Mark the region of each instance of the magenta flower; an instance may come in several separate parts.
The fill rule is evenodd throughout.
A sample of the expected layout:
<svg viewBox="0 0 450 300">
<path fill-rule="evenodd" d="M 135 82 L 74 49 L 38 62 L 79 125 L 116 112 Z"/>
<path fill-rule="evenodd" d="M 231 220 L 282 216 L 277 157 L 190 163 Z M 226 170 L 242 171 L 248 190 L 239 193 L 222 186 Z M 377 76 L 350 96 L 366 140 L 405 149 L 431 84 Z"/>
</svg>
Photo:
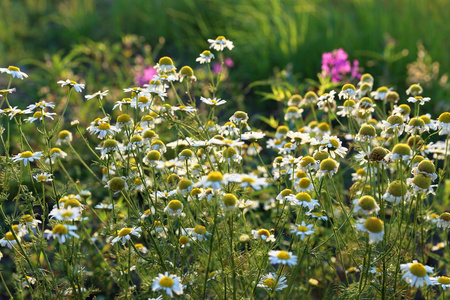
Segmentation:
<svg viewBox="0 0 450 300">
<path fill-rule="evenodd" d="M 350 75 L 351 77 L 359 79 L 361 75 L 358 71 L 359 62 L 355 59 L 352 66 L 348 58 L 348 54 L 341 48 L 331 52 L 323 53 L 322 56 L 322 73 L 326 76 L 331 76 L 332 82 L 340 82 L 345 76 Z"/>
<path fill-rule="evenodd" d="M 212 68 L 212 72 L 215 74 L 219 73 L 220 72 L 221 64 L 219 63 L 214 63 Z M 234 65 L 234 63 L 232 59 L 228 57 L 229 58 L 225 58 L 224 62 L 226 67 L 232 68 Z"/>
<path fill-rule="evenodd" d="M 150 80 L 152 80 L 155 74 L 156 76 L 157 72 L 152 66 L 149 67 L 143 70 L 143 73 L 136 73 L 135 78 L 136 83 L 140 86 L 145 85 L 143 84 L 148 84 Z"/>
</svg>

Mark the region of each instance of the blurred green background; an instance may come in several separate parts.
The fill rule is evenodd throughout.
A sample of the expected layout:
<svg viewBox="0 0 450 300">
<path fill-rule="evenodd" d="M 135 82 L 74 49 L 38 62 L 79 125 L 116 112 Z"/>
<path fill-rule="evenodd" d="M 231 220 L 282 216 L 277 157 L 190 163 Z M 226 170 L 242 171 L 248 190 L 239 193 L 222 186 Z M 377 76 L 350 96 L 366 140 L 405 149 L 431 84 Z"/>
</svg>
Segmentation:
<svg viewBox="0 0 450 300">
<path fill-rule="evenodd" d="M 82 0 L 72 1 L 50 0 L 1 0 L 0 15 L 0 66 L 17 65 L 34 79 L 35 86 L 27 84 L 26 93 L 42 98 L 49 89 L 37 88 L 47 85 L 51 88 L 56 80 L 69 78 L 86 82 L 88 93 L 107 87 L 123 87 L 134 85 L 134 75 L 144 65 L 151 65 L 163 55 L 170 55 L 179 67 L 186 64 L 196 67 L 195 58 L 208 47 L 206 40 L 222 35 L 233 41 L 236 48 L 225 53 L 235 62 L 229 81 L 234 83 L 231 97 L 242 100 L 245 107 L 261 98 L 261 92 L 270 91 L 269 85 L 249 85 L 258 81 L 270 79 L 267 83 L 272 84 L 282 81 L 290 82 L 289 88 L 294 92 L 304 93 L 308 88 L 304 83 L 306 78 L 316 79 L 321 67 L 321 54 L 341 47 L 349 53 L 350 60 L 359 59 L 362 69 L 375 77 L 375 86 L 388 85 L 403 95 L 410 83 L 421 83 L 424 87 L 424 96 L 430 96 L 433 100 L 428 109 L 433 114 L 448 108 L 450 96 L 447 74 L 450 64 L 450 34 L 448 0 L 318 0 L 314 1 L 294 0 L 151 0 Z"/>
</svg>

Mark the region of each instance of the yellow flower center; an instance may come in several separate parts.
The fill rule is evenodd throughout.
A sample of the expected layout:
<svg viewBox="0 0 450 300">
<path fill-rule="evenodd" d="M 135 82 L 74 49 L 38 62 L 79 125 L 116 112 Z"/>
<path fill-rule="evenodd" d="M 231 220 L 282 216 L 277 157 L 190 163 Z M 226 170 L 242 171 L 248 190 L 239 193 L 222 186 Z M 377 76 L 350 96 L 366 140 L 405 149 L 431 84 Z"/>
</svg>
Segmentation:
<svg viewBox="0 0 450 300">
<path fill-rule="evenodd" d="M 369 232 L 374 233 L 379 233 L 383 231 L 384 225 L 383 221 L 375 217 L 370 217 L 365 221 L 364 226 L 364 228 L 368 230 Z"/>
<path fill-rule="evenodd" d="M 297 231 L 303 232 L 307 232 L 308 230 L 309 229 L 305 226 L 298 226 L 297 229 Z"/>
<path fill-rule="evenodd" d="M 305 202 L 311 202 L 311 196 L 309 194 L 305 193 L 298 193 L 295 198 L 300 201 Z"/>
<path fill-rule="evenodd" d="M 450 213 L 446 212 L 442 213 L 439 217 L 440 219 L 445 221 L 448 222 L 450 221 Z"/>
<path fill-rule="evenodd" d="M 10 66 L 9 65 L 8 70 L 13 71 L 19 72 L 20 70 L 20 68 L 14 66 Z"/>
<path fill-rule="evenodd" d="M 174 284 L 174 282 L 172 278 L 168 277 L 164 277 L 159 280 L 159 285 L 166 288 L 171 288 Z"/>
<path fill-rule="evenodd" d="M 33 153 L 30 151 L 26 151 L 22 153 L 21 153 L 20 157 L 23 158 L 28 158 L 33 157 Z"/>
<path fill-rule="evenodd" d="M 148 97 L 143 96 L 139 97 L 138 102 L 145 104 L 148 103 L 149 99 L 147 98 Z"/>
<path fill-rule="evenodd" d="M 76 85 L 78 83 L 72 80 L 70 80 L 70 84 L 72 85 Z"/>
<path fill-rule="evenodd" d="M 74 199 L 68 199 L 68 200 L 64 202 L 64 208 L 73 207 L 81 207 L 81 203 L 78 200 Z"/>
<path fill-rule="evenodd" d="M 299 181 L 299 184 L 300 188 L 305 189 L 309 187 L 311 183 L 311 180 L 308 178 L 305 177 L 303 178 Z"/>
<path fill-rule="evenodd" d="M 215 172 L 210 172 L 207 177 L 207 181 L 211 181 L 216 182 L 223 181 L 223 177 L 222 173 L 218 171 L 213 171 Z"/>
<path fill-rule="evenodd" d="M 292 190 L 288 189 L 285 189 L 280 193 L 282 197 L 285 197 L 291 194 L 292 194 Z"/>
<path fill-rule="evenodd" d="M 232 207 L 236 205 L 237 201 L 237 197 L 235 195 L 231 194 L 225 194 L 222 199 L 223 202 L 226 207 Z"/>
<path fill-rule="evenodd" d="M 66 211 L 60 215 L 63 216 L 65 218 L 71 218 L 73 215 L 74 214 L 70 211 Z"/>
<path fill-rule="evenodd" d="M 200 234 L 202 235 L 206 234 L 206 228 L 204 226 L 198 225 L 194 228 L 194 232 L 198 233 L 196 234 Z"/>
<path fill-rule="evenodd" d="M 427 271 L 424 265 L 420 263 L 412 263 L 409 268 L 409 271 L 415 276 L 420 277 L 424 277 L 427 275 Z"/>
<path fill-rule="evenodd" d="M 61 224 L 59 224 L 55 226 L 52 231 L 53 234 L 59 234 L 64 235 L 68 233 L 68 228 L 65 226 Z"/>
<path fill-rule="evenodd" d="M 255 179 L 248 177 L 242 177 L 242 182 L 253 183 L 257 182 L 256 181 Z"/>
<path fill-rule="evenodd" d="M 37 111 L 33 114 L 33 118 L 41 118 L 42 116 L 42 112 L 41 111 Z"/>
<path fill-rule="evenodd" d="M 263 281 L 263 284 L 269 288 L 273 289 L 276 285 L 276 280 L 273 278 L 267 278 L 267 279 Z"/>
<path fill-rule="evenodd" d="M 168 207 L 172 210 L 177 210 L 182 209 L 183 205 L 179 200 L 173 200 L 169 202 Z"/>
<path fill-rule="evenodd" d="M 5 234 L 6 239 L 9 240 L 14 240 L 14 236 L 12 232 L 9 232 Z"/>
<path fill-rule="evenodd" d="M 110 124 L 106 123 L 100 123 L 102 124 L 98 125 L 98 129 L 103 130 L 107 130 L 111 128 Z"/>
<path fill-rule="evenodd" d="M 358 204 L 362 209 L 368 211 L 372 210 L 376 207 L 376 203 L 374 198 L 370 196 L 364 196 L 359 199 Z"/>
<path fill-rule="evenodd" d="M 24 214 L 21 218 L 20 223 L 23 223 L 21 224 L 31 222 L 33 221 L 33 217 L 31 215 L 27 214 L 25 216 Z"/>
<path fill-rule="evenodd" d="M 261 230 L 258 230 L 257 234 L 260 236 L 264 236 L 268 237 L 270 236 L 270 232 L 268 230 L 264 229 L 259 229 Z"/>
<path fill-rule="evenodd" d="M 119 237 L 123 237 L 129 235 L 131 233 L 132 229 L 130 228 L 124 228 L 120 230 L 118 235 Z"/>
<path fill-rule="evenodd" d="M 225 40 L 225 37 L 223 36 L 218 36 L 216 39 L 216 41 L 220 41 Z"/>
<path fill-rule="evenodd" d="M 277 254 L 277 258 L 284 260 L 287 260 L 291 258 L 289 257 L 291 257 L 289 253 L 285 251 L 281 251 Z"/>
<path fill-rule="evenodd" d="M 185 245 L 189 243 L 189 237 L 185 236 L 181 236 L 179 239 L 180 244 Z"/>
<path fill-rule="evenodd" d="M 446 285 L 450 284 L 450 278 L 443 276 L 439 278 L 438 278 L 437 282 L 442 284 Z"/>
</svg>

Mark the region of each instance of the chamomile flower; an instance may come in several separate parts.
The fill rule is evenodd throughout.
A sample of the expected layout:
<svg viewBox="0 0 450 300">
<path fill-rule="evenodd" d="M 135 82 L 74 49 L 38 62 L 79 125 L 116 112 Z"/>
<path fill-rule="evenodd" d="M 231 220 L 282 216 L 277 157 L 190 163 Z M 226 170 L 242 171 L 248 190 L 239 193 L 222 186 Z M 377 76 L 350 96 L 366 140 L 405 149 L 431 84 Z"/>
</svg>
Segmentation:
<svg viewBox="0 0 450 300">
<path fill-rule="evenodd" d="M 56 106 L 51 102 L 46 102 L 45 99 L 34 104 L 27 106 L 27 108 L 31 110 L 35 110 L 36 108 L 41 110 L 47 108 L 45 107 L 53 108 Z"/>
<path fill-rule="evenodd" d="M 194 72 L 192 68 L 188 66 L 183 66 L 180 70 L 178 77 L 181 83 L 185 78 L 186 78 L 190 80 L 192 82 L 197 80 L 196 75 L 195 77 Z"/>
<path fill-rule="evenodd" d="M 57 239 L 59 243 L 64 243 L 71 237 L 79 238 L 79 237 L 75 232 L 76 229 L 77 231 L 77 226 L 73 225 L 58 224 L 54 226 L 52 230 L 45 230 L 44 234 L 45 233 L 48 239 L 52 238 Z"/>
<path fill-rule="evenodd" d="M 29 214 L 24 214 L 26 215 L 22 215 L 19 222 L 19 228 L 22 229 L 27 229 L 36 228 L 40 223 L 41 225 L 42 221 L 35 219 Z"/>
<path fill-rule="evenodd" d="M 437 175 L 435 172 L 436 170 L 436 168 L 433 162 L 427 159 L 425 159 L 418 163 L 417 167 L 414 167 L 412 170 L 412 174 L 415 175 L 420 174 L 418 173 L 423 174 L 431 178 L 432 181 L 436 180 L 438 176 Z"/>
<path fill-rule="evenodd" d="M 45 172 L 43 173 L 33 175 L 33 178 L 38 182 L 49 182 L 53 180 L 51 177 L 54 175 Z"/>
<path fill-rule="evenodd" d="M 450 288 L 450 278 L 445 276 L 441 276 L 437 277 L 430 277 L 430 282 L 431 280 L 432 285 L 437 285 L 441 287 L 444 291 L 448 288 Z"/>
<path fill-rule="evenodd" d="M 265 178 L 261 178 L 255 175 L 251 174 L 231 174 L 227 176 L 227 181 L 233 182 L 240 183 L 240 186 L 244 188 L 246 187 L 250 187 L 254 189 L 255 190 L 259 190 L 267 186 L 268 184 L 267 180 Z"/>
<path fill-rule="evenodd" d="M 275 238 L 273 234 L 271 234 L 268 230 L 263 228 L 263 229 L 256 230 L 252 230 L 253 238 L 258 240 L 260 239 L 266 242 L 275 242 Z"/>
<path fill-rule="evenodd" d="M 301 193 L 297 193 L 295 196 L 291 195 L 287 197 L 288 201 L 293 205 L 301 206 L 310 210 L 313 210 L 315 206 L 319 206 L 319 204 L 318 200 L 312 198 L 308 193 L 302 192 Z"/>
<path fill-rule="evenodd" d="M 200 97 L 200 100 L 204 103 L 211 106 L 217 106 L 225 104 L 228 101 L 217 98 L 208 98 Z"/>
<path fill-rule="evenodd" d="M 408 178 L 407 180 L 407 184 L 412 187 L 415 193 L 420 193 L 435 194 L 434 190 L 433 188 L 438 186 L 436 185 L 432 185 L 432 180 L 429 176 L 419 173 L 412 178 Z"/>
<path fill-rule="evenodd" d="M 319 150 L 321 151 L 325 150 L 329 152 L 333 159 L 334 158 L 336 157 L 336 154 L 342 157 L 343 157 L 347 154 L 348 149 L 342 146 L 342 142 L 340 140 L 337 136 L 333 136 L 325 135 L 321 141 L 319 142 L 313 143 L 319 145 Z"/>
<path fill-rule="evenodd" d="M 89 126 L 88 129 L 90 133 L 90 134 L 94 134 L 98 135 L 98 138 L 101 139 L 105 138 L 107 136 L 113 135 L 118 132 L 120 131 L 116 126 L 112 126 L 107 122 L 103 122 L 98 125 L 99 126 L 94 127 L 89 130 Z"/>
<path fill-rule="evenodd" d="M 337 109 L 339 110 L 335 113 L 338 115 L 342 117 L 349 117 L 355 109 L 357 107 L 356 103 L 353 99 L 349 99 L 345 101 L 342 106 L 338 106 Z"/>
<path fill-rule="evenodd" d="M 175 275 L 171 275 L 167 272 L 164 273 L 166 274 L 161 274 L 161 273 L 154 279 L 152 284 L 152 288 L 153 292 L 161 290 L 165 292 L 166 294 L 172 298 L 174 293 L 178 295 L 184 294 L 183 293 L 183 286 L 182 286 L 180 277 L 179 277 Z"/>
<path fill-rule="evenodd" d="M 271 264 L 282 264 L 284 265 L 293 266 L 297 264 L 297 256 L 292 254 L 292 252 L 284 251 L 278 251 L 272 250 L 268 252 L 269 256 L 269 260 Z"/>
<path fill-rule="evenodd" d="M 37 120 L 43 120 L 45 116 L 47 118 L 48 118 L 52 120 L 55 118 L 51 117 L 57 114 L 55 113 L 51 113 L 43 111 L 36 111 L 33 115 L 32 117 L 29 117 L 24 120 L 27 123 L 31 123 Z"/>
<path fill-rule="evenodd" d="M 80 84 L 72 80 L 68 79 L 65 81 L 62 80 L 57 82 L 59 84 L 61 84 L 61 87 L 68 86 L 72 88 L 72 87 L 74 88 L 76 92 L 81 92 L 83 88 L 84 90 L 85 85 L 84 84 Z"/>
<path fill-rule="evenodd" d="M 12 76 L 12 78 L 16 78 L 21 79 L 27 78 L 29 76 L 25 73 L 20 71 L 20 68 L 14 66 L 10 66 L 7 68 L 0 68 L 0 72 L 2 73 L 6 73 Z"/>
<path fill-rule="evenodd" d="M 450 228 L 450 213 L 446 212 L 443 212 L 439 217 L 436 223 L 437 225 L 437 227 L 446 229 Z"/>
<path fill-rule="evenodd" d="M 208 239 L 206 238 L 212 234 L 208 232 L 207 231 L 205 227 L 201 225 L 198 225 L 194 227 L 196 228 L 186 228 L 186 231 L 193 240 L 201 242 L 201 241 L 206 240 Z"/>
<path fill-rule="evenodd" d="M 333 90 L 328 93 L 325 93 L 321 95 L 318 99 L 317 105 L 319 109 L 324 110 L 322 111 L 328 112 L 329 110 L 334 111 L 335 111 L 336 107 L 335 94 L 337 93 Z"/>
<path fill-rule="evenodd" d="M 114 177 L 110 179 L 104 187 L 109 189 L 117 193 L 125 189 L 128 189 L 128 185 L 126 182 L 125 177 Z"/>
<path fill-rule="evenodd" d="M 209 44 L 210 42 L 210 47 L 208 48 L 212 48 L 216 50 L 217 51 L 222 51 L 226 48 L 230 49 L 231 51 L 234 47 L 233 42 L 232 42 L 228 40 L 223 36 L 218 36 L 215 40 L 213 39 L 208 39 Z"/>
<path fill-rule="evenodd" d="M 338 169 L 340 164 L 338 163 L 334 160 L 330 158 L 329 158 L 322 160 L 320 163 L 319 170 L 317 171 L 317 175 L 320 179 L 321 178 L 326 175 L 329 175 L 330 177 L 337 173 Z"/>
<path fill-rule="evenodd" d="M 323 221 L 327 221 L 328 219 L 328 217 L 319 212 L 315 212 L 309 211 L 304 214 L 313 218 L 319 219 Z"/>
<path fill-rule="evenodd" d="M 355 229 L 357 229 L 362 232 L 368 232 L 369 238 L 369 244 L 377 243 L 383 240 L 384 234 L 384 225 L 383 221 L 375 217 L 369 217 L 365 220 L 363 219 L 359 219 Z"/>
<path fill-rule="evenodd" d="M 430 129 L 429 127 L 425 126 L 425 122 L 419 117 L 415 117 L 417 118 L 413 118 L 409 121 L 408 125 L 405 126 L 405 131 L 411 134 L 412 135 L 416 134 L 420 134 L 426 131 L 428 132 Z"/>
<path fill-rule="evenodd" d="M 387 118 L 387 120 L 382 120 L 380 125 L 382 129 L 381 136 L 382 138 L 387 137 L 385 138 L 391 137 L 395 135 L 399 136 L 403 133 L 405 126 L 403 117 L 399 115 L 392 115 Z"/>
<path fill-rule="evenodd" d="M 425 285 L 431 285 L 432 283 L 428 274 L 433 272 L 434 268 L 421 264 L 417 260 L 413 260 L 413 263 L 401 264 L 400 267 L 403 274 L 402 279 L 404 279 L 407 283 L 411 285 L 411 287 L 417 287 L 415 288 L 421 287 Z"/>
<path fill-rule="evenodd" d="M 122 100 L 116 101 L 114 107 L 113 105 L 113 110 L 116 110 L 114 109 L 119 108 L 120 111 L 122 111 L 122 106 L 131 106 L 133 102 L 134 101 L 130 98 L 123 98 Z"/>
<path fill-rule="evenodd" d="M 210 63 L 213 58 L 214 60 L 214 54 L 213 54 L 208 50 L 204 50 L 196 60 L 198 62 L 201 64 L 208 63 Z"/>
<path fill-rule="evenodd" d="M 302 241 L 304 240 L 306 236 L 314 234 L 314 230 L 312 229 L 314 226 L 314 224 L 309 224 L 307 225 L 303 220 L 302 222 L 299 226 L 299 224 L 295 224 L 295 227 L 290 232 L 300 237 Z"/>
<path fill-rule="evenodd" d="M 395 180 L 390 183 L 386 192 L 382 197 L 387 201 L 388 201 L 394 204 L 392 205 L 397 205 L 403 200 L 406 202 L 408 202 L 410 198 L 410 194 L 408 190 L 407 185 L 403 182 L 399 180 Z"/>
<path fill-rule="evenodd" d="M 133 226 L 135 227 L 129 228 L 127 227 L 122 229 L 119 231 L 118 232 L 116 237 L 111 241 L 111 245 L 113 245 L 117 242 L 121 241 L 123 246 L 129 240 L 130 240 L 132 235 L 139 237 L 141 236 L 140 233 L 143 230 L 139 227 Z"/>
<path fill-rule="evenodd" d="M 30 285 L 34 285 L 36 282 L 36 278 L 28 276 L 27 275 L 25 279 L 22 283 L 22 286 L 23 288 L 28 287 L 30 287 Z"/>
<path fill-rule="evenodd" d="M 367 215 L 378 212 L 380 208 L 373 197 L 368 195 L 365 195 L 358 199 L 353 200 L 354 208 L 353 212 L 355 213 L 360 212 Z"/>
<path fill-rule="evenodd" d="M 440 115 L 436 124 L 438 129 L 439 129 L 439 135 L 450 135 L 450 114 L 449 112 L 445 112 Z"/>
<path fill-rule="evenodd" d="M 54 208 L 49 214 L 50 218 L 62 221 L 77 220 L 80 218 L 81 214 L 81 207 L 62 207 L 60 208 Z"/>
<path fill-rule="evenodd" d="M 3 238 L 1 239 L 0 240 L 0 245 L 3 247 L 7 247 L 10 249 L 12 249 L 16 244 L 17 246 L 17 242 L 12 232 L 7 232 Z M 17 233 L 16 235 L 17 239 L 20 243 L 21 239 L 20 237 Z"/>
<path fill-rule="evenodd" d="M 375 100 L 383 100 L 383 102 L 386 98 L 387 93 L 391 91 L 393 89 L 390 89 L 384 86 L 383 86 L 381 87 L 380 87 L 375 91 L 370 94 Z"/>
<path fill-rule="evenodd" d="M 42 154 L 42 152 L 38 152 L 24 151 L 26 152 L 22 152 L 12 157 L 12 160 L 13 162 L 22 161 L 25 166 L 27 166 L 28 162 L 33 162 L 34 160 L 38 160 L 41 158 Z"/>
<path fill-rule="evenodd" d="M 425 103 L 430 101 L 431 99 L 428 97 L 415 96 L 416 97 L 410 97 L 406 100 L 409 102 L 413 103 L 417 103 L 417 101 L 420 105 L 424 105 Z"/>
<path fill-rule="evenodd" d="M 355 99 L 353 98 L 357 95 L 357 91 L 355 87 L 351 84 L 345 84 L 342 88 L 338 95 L 340 100 L 342 97 L 344 100 L 351 99 Z"/>
<path fill-rule="evenodd" d="M 99 91 L 93 94 L 89 95 L 85 95 L 85 99 L 88 100 L 90 100 L 94 98 L 97 98 L 101 100 L 104 99 L 102 98 L 108 95 L 108 90 L 104 90 L 106 91 Z"/>
<path fill-rule="evenodd" d="M 166 207 L 165 206 L 164 212 L 166 212 L 171 216 L 182 216 L 182 212 L 183 208 L 184 207 L 182 202 L 178 200 L 171 200 Z"/>
<path fill-rule="evenodd" d="M 385 158 L 389 161 L 389 160 L 398 161 L 396 160 L 408 161 L 412 156 L 412 151 L 409 145 L 402 143 L 397 143 L 393 148 L 392 152 L 388 153 Z"/>
<path fill-rule="evenodd" d="M 220 190 L 222 184 L 226 184 L 228 182 L 227 181 L 224 177 L 221 172 L 217 171 L 211 171 L 207 176 L 203 176 L 201 180 L 197 183 L 198 186 L 202 186 L 206 188 L 210 187 L 215 190 Z"/>
<path fill-rule="evenodd" d="M 295 106 L 289 106 L 286 110 L 284 117 L 285 121 L 294 120 L 300 119 L 304 110 L 299 108 Z"/>
<path fill-rule="evenodd" d="M 71 133 L 67 130 L 63 130 L 58 133 L 58 138 L 56 142 L 56 145 L 61 145 L 63 143 L 70 143 L 73 139 L 72 133 Z"/>
<path fill-rule="evenodd" d="M 265 289 L 273 291 L 274 290 L 282 290 L 287 287 L 287 283 L 286 285 L 287 280 L 285 276 L 278 277 L 276 273 L 269 273 L 267 274 L 262 276 L 258 284 L 257 283 L 257 287 L 265 288 Z"/>
</svg>

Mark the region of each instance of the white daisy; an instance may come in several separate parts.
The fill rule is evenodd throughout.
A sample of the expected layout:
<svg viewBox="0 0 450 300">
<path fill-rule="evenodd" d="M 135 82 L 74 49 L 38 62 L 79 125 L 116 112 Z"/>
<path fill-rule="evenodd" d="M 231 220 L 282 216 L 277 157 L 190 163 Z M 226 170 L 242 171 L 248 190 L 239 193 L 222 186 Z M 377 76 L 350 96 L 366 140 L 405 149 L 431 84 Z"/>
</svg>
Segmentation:
<svg viewBox="0 0 450 300">
<path fill-rule="evenodd" d="M 208 39 L 209 44 L 210 42 L 210 47 L 208 48 L 213 48 L 217 51 L 222 51 L 226 48 L 230 49 L 231 51 L 234 47 L 233 42 L 232 42 L 228 40 L 223 36 L 218 36 L 215 40 L 211 39 Z"/>
<path fill-rule="evenodd" d="M 417 262 L 417 260 L 413 260 L 413 263 L 401 264 L 400 267 L 403 273 L 402 279 L 403 279 L 409 284 L 413 287 L 421 287 L 425 285 L 431 285 L 432 283 L 427 273 L 433 273 L 433 267 L 430 267 Z"/>
<path fill-rule="evenodd" d="M 293 255 L 292 252 L 271 250 L 268 254 L 269 254 L 269 259 L 271 264 L 281 264 L 291 266 L 293 266 L 297 264 L 297 256 Z"/>
<path fill-rule="evenodd" d="M 307 225 L 303 220 L 302 223 L 300 225 L 296 223 L 294 229 L 290 231 L 292 233 L 298 236 L 299 234 L 300 236 L 302 241 L 304 240 L 307 235 L 311 235 L 314 234 L 314 230 L 312 229 L 314 226 L 314 224 L 311 224 Z"/>
<path fill-rule="evenodd" d="M 211 106 L 217 106 L 222 105 L 226 103 L 226 100 L 225 100 L 218 98 L 208 98 L 200 97 L 200 100 L 204 103 Z"/>
<path fill-rule="evenodd" d="M 263 276 L 262 276 L 257 286 L 263 288 L 270 290 L 282 290 L 287 287 L 286 281 L 287 283 L 287 281 L 285 276 L 278 277 L 276 273 L 269 273 Z"/>
<path fill-rule="evenodd" d="M 264 229 L 261 229 L 257 230 L 252 230 L 253 237 L 256 239 L 260 239 L 266 242 L 275 242 L 275 238 L 273 234 L 271 234 L 268 230 Z"/>
<path fill-rule="evenodd" d="M 12 160 L 13 162 L 22 161 L 25 166 L 27 166 L 28 162 L 32 162 L 35 160 L 39 160 L 42 155 L 42 152 L 36 152 L 34 153 L 30 151 L 26 151 L 21 153 L 20 153 L 12 157 Z"/>
<path fill-rule="evenodd" d="M 54 226 L 52 230 L 45 230 L 44 234 L 45 233 L 48 239 L 52 238 L 56 239 L 57 238 L 59 243 L 63 243 L 72 236 L 76 238 L 80 238 L 79 237 L 74 231 L 78 229 L 75 225 L 71 225 L 59 224 Z"/>
<path fill-rule="evenodd" d="M 213 54 L 208 50 L 204 50 L 196 60 L 198 62 L 201 64 L 208 63 L 210 63 L 213 58 L 214 60 L 214 54 Z"/>
<path fill-rule="evenodd" d="M 161 290 L 165 291 L 168 296 L 173 297 L 173 293 L 179 295 L 183 294 L 183 286 L 182 286 L 180 277 L 179 277 L 175 275 L 171 275 L 167 272 L 166 271 L 164 275 L 160 273 L 153 281 L 152 286 L 152 290 L 155 291 Z"/>
<path fill-rule="evenodd" d="M 384 225 L 383 221 L 375 217 L 370 217 L 365 220 L 363 219 L 359 219 L 357 224 L 356 227 L 359 231 L 364 232 L 368 232 L 369 236 L 369 244 L 377 243 L 383 240 L 384 234 Z"/>
<path fill-rule="evenodd" d="M 10 66 L 7 68 L 0 68 L 0 72 L 2 73 L 6 73 L 11 75 L 13 79 L 14 78 L 18 78 L 23 80 L 23 79 L 28 77 L 29 76 L 25 73 L 20 71 L 20 68 L 14 66 Z"/>
<path fill-rule="evenodd" d="M 114 245 L 116 242 L 121 241 L 123 246 L 126 242 L 131 239 L 131 235 L 133 235 L 137 237 L 140 237 L 141 236 L 139 232 L 140 232 L 143 230 L 139 227 L 135 227 L 135 226 L 131 228 L 124 228 L 119 231 L 118 232 L 116 237 L 111 241 L 111 245 Z"/>
<path fill-rule="evenodd" d="M 104 91 L 99 91 L 93 94 L 89 95 L 87 95 L 85 96 L 86 100 L 90 100 L 94 98 L 97 98 L 101 100 L 104 99 L 102 98 L 108 95 L 108 90 Z"/>
<path fill-rule="evenodd" d="M 76 82 L 69 79 L 68 79 L 65 81 L 62 80 L 57 82 L 59 85 L 60 83 L 62 88 L 63 87 L 67 85 L 74 88 L 76 92 L 81 92 L 83 88 L 84 90 L 85 85 L 84 84 L 80 84 Z"/>
</svg>

